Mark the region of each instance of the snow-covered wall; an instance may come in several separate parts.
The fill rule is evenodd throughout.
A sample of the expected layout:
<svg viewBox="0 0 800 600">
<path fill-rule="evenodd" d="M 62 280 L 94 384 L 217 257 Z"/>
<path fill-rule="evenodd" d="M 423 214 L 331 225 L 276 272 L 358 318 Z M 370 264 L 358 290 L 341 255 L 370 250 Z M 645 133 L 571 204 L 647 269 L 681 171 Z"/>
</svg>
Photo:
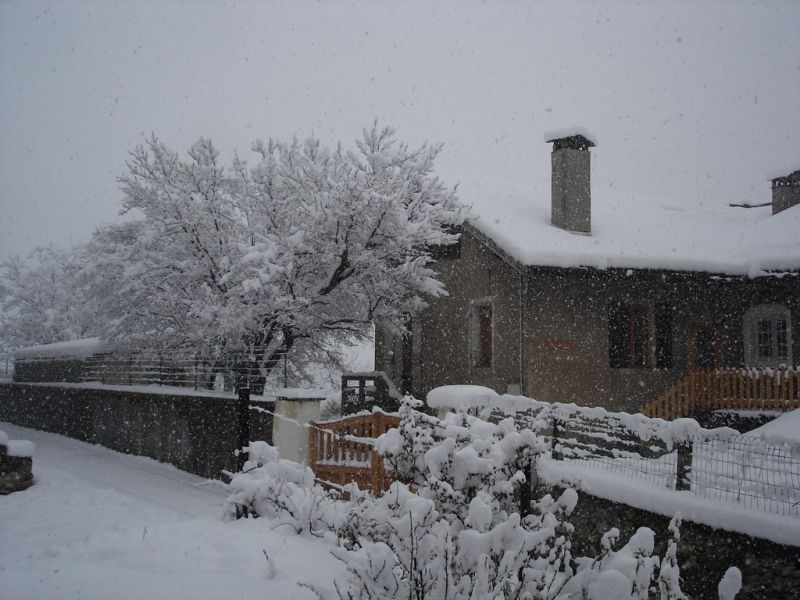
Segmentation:
<svg viewBox="0 0 800 600">
<path fill-rule="evenodd" d="M 56 433 L 126 453 L 150 457 L 204 477 L 223 479 L 223 470 L 233 471 L 236 467 L 235 450 L 239 441 L 239 426 L 236 399 L 204 396 L 165 395 L 96 387 L 60 386 L 53 384 L 19 384 L 0 384 L 0 420 L 23 426 Z M 251 436 L 263 439 L 266 435 L 251 423 Z"/>
</svg>

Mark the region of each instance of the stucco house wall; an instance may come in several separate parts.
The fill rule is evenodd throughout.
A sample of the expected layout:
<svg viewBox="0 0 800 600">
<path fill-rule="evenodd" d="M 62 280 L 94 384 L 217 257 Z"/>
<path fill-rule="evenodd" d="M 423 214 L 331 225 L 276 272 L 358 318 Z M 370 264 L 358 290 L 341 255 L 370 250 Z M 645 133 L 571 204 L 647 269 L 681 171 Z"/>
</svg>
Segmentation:
<svg viewBox="0 0 800 600">
<path fill-rule="evenodd" d="M 797 276 L 749 278 L 650 270 L 522 267 L 469 228 L 464 228 L 460 257 L 440 261 L 436 268 L 450 295 L 431 300 L 429 308 L 414 322 L 408 354 L 412 363 L 410 390 L 420 398 L 436 386 L 460 383 L 481 384 L 500 392 L 520 393 L 543 400 L 603 406 L 616 410 L 636 411 L 640 405 L 649 402 L 691 370 L 690 356 L 694 326 L 711 326 L 718 334 L 717 366 L 744 366 L 743 318 L 751 307 L 763 304 L 779 304 L 790 308 L 794 331 L 800 321 L 800 280 Z M 609 361 L 609 306 L 613 301 L 653 306 L 662 302 L 672 306 L 672 366 L 668 368 L 611 368 Z M 474 367 L 472 306 L 489 299 L 493 306 L 493 365 L 489 368 Z M 379 328 L 376 344 L 376 367 L 386 369 L 397 383 L 402 369 L 402 341 Z M 800 335 L 792 335 L 794 359 L 800 356 Z"/>
</svg>

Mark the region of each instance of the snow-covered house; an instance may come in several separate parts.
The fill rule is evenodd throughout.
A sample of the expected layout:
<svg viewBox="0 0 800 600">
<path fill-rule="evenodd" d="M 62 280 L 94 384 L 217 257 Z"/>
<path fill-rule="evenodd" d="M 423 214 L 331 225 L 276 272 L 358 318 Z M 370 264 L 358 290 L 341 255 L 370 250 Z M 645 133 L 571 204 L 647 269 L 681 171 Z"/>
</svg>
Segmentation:
<svg viewBox="0 0 800 600">
<path fill-rule="evenodd" d="M 376 336 L 376 368 L 386 371 L 401 389 L 423 397 L 431 388 L 448 384 L 481 384 L 500 392 L 519 393 L 540 399 L 635 411 L 695 368 L 738 366 L 773 367 L 798 364 L 800 347 L 800 171 L 788 170 L 772 180 L 772 204 L 754 208 L 712 207 L 681 200 L 667 204 L 605 197 L 593 200 L 590 191 L 590 137 L 582 132 L 552 136 L 552 197 L 548 207 L 547 199 L 495 194 L 473 200 L 474 219 L 464 225 L 459 245 L 443 251 L 436 267 L 450 295 L 436 299 L 410 326 L 410 334 L 399 336 L 379 327 Z"/>
</svg>

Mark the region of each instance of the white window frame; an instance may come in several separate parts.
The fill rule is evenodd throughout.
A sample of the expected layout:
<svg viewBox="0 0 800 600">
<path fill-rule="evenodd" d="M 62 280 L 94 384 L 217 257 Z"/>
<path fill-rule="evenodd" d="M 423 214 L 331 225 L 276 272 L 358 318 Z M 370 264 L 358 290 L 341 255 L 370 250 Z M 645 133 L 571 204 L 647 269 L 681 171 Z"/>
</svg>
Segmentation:
<svg viewBox="0 0 800 600">
<path fill-rule="evenodd" d="M 743 331 L 745 364 L 750 367 L 770 367 L 774 368 L 793 365 L 793 346 L 791 312 L 787 307 L 775 304 L 765 304 L 753 307 L 746 312 L 743 321 Z M 771 357 L 760 356 L 759 325 L 763 322 L 770 322 L 770 337 Z M 778 356 L 778 346 L 777 323 L 780 319 L 786 322 L 786 343 L 787 355 L 783 356 Z"/>
<path fill-rule="evenodd" d="M 469 326 L 470 340 L 469 365 L 471 369 L 485 370 L 486 369 L 493 369 L 495 364 L 495 337 L 496 316 L 494 297 L 490 296 L 471 300 L 470 305 Z M 478 361 L 480 348 L 479 331 L 479 309 L 486 306 L 491 306 L 491 360 L 488 366 L 478 366 Z"/>
</svg>

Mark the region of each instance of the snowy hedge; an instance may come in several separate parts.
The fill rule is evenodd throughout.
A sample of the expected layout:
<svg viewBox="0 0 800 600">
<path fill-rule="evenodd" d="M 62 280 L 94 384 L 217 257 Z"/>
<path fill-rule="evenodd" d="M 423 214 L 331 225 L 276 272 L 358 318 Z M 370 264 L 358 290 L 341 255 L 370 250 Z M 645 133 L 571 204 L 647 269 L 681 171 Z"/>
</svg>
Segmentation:
<svg viewBox="0 0 800 600">
<path fill-rule="evenodd" d="M 557 497 L 547 495 L 535 501 L 527 496 L 538 456 L 545 450 L 540 438 L 530 430 L 518 430 L 510 418 L 493 424 L 461 412 L 440 420 L 417 411 L 420 402 L 407 397 L 401 408 L 401 425 L 378 438 L 374 445 L 398 480 L 378 498 L 350 486 L 350 501 L 336 501 L 314 484 L 313 474 L 307 468 L 279 459 L 275 450 L 263 443 L 250 444 L 250 460 L 231 483 L 230 515 L 268 516 L 302 534 L 335 535 L 339 543 L 333 554 L 346 564 L 347 575 L 334 583 L 340 599 L 413 598 L 423 600 L 525 599 L 530 600 L 643 600 L 647 599 L 678 600 L 683 598 L 677 555 L 680 515 L 670 522 L 671 540 L 664 558 L 654 555 L 655 535 L 645 526 L 619 546 L 620 533 L 615 527 L 602 536 L 596 557 L 572 557 L 571 549 L 572 525 L 567 521 L 578 501 L 577 491 L 567 488 Z M 741 573 L 732 567 L 720 583 L 720 599 L 731 600 L 741 587 Z"/>
</svg>

